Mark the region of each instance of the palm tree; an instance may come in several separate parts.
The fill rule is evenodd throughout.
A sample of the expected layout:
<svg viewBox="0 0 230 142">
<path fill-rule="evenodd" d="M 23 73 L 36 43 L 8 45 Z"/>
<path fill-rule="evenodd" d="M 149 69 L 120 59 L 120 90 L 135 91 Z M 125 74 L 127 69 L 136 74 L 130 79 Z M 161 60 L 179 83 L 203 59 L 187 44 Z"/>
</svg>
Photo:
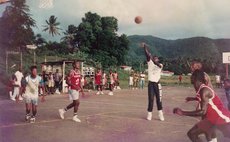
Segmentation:
<svg viewBox="0 0 230 142">
<path fill-rule="evenodd" d="M 69 25 L 67 30 L 64 32 L 63 32 L 65 36 L 62 38 L 60 39 L 63 41 L 67 44 L 71 52 L 73 52 L 75 48 L 76 46 L 77 48 L 78 43 L 77 45 L 76 37 L 77 31 L 77 27 L 73 25 Z"/>
<path fill-rule="evenodd" d="M 32 17 L 30 13 L 30 10 L 28 5 L 26 5 L 26 0 L 10 0 L 10 5 L 6 6 L 6 7 L 0 18 L 0 39 L 4 39 L 5 40 L 0 40 L 0 44 L 2 44 L 5 49 L 9 49 L 10 50 L 14 49 L 19 50 L 23 49 L 26 45 L 31 43 L 33 39 L 34 33 L 32 27 L 36 27 L 36 23 L 34 19 Z"/>
<path fill-rule="evenodd" d="M 46 20 L 47 25 L 44 25 L 45 29 L 42 30 L 45 31 L 49 30 L 49 34 L 51 34 L 53 36 L 58 34 L 59 36 L 60 34 L 58 31 L 62 29 L 58 27 L 60 24 L 60 22 L 57 22 L 57 16 L 56 18 L 53 14 L 52 16 L 50 16 L 49 20 L 50 21 Z"/>
</svg>

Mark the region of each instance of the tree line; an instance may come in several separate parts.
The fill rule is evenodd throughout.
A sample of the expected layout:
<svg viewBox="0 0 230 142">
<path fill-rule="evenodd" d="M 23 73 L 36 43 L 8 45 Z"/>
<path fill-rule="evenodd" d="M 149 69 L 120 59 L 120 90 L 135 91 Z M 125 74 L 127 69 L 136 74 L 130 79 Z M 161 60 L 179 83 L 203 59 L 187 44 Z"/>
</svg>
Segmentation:
<svg viewBox="0 0 230 142">
<path fill-rule="evenodd" d="M 30 9 L 28 5 L 26 5 L 26 0 L 11 0 L 10 4 L 5 10 L 0 18 L 0 44 L 1 50 L 12 50 L 21 51 L 25 54 L 32 56 L 32 52 L 26 48 L 26 45 L 34 44 L 38 47 L 36 50 L 37 55 L 42 56 L 56 56 L 68 59 L 79 58 L 85 60 L 91 60 L 97 62 L 100 67 L 107 68 L 113 66 L 128 65 L 132 66 L 135 70 L 143 71 L 147 68 L 144 55 L 144 51 L 140 48 L 133 48 L 133 46 L 138 46 L 139 43 L 143 41 L 148 42 L 152 46 L 151 51 L 159 56 L 161 61 L 164 65 L 164 70 L 172 71 L 176 74 L 186 74 L 190 72 L 189 65 L 190 62 L 195 59 L 202 62 L 204 67 L 204 70 L 209 73 L 222 73 L 224 69 L 221 63 L 217 49 L 213 45 L 211 49 L 210 46 L 214 44 L 208 39 L 198 38 L 194 40 L 194 39 L 171 41 L 158 38 L 154 38 L 147 36 L 143 37 L 133 36 L 132 38 L 128 37 L 124 34 L 118 35 L 118 20 L 114 17 L 110 16 L 102 17 L 96 13 L 88 12 L 82 18 L 80 23 L 74 24 L 69 24 L 66 29 L 60 29 L 61 24 L 56 16 L 52 15 L 46 20 L 44 20 L 44 24 L 41 32 L 48 32 L 52 36 L 61 35 L 62 37 L 60 41 L 50 41 L 42 37 L 41 34 L 35 34 L 33 30 L 34 28 L 38 28 L 35 21 L 30 13 Z M 201 51 L 200 53 L 204 55 L 209 55 L 204 58 L 198 58 L 194 56 L 196 51 Z M 197 42 L 198 45 L 197 49 L 193 49 L 193 45 Z M 218 44 L 219 45 L 224 41 L 219 41 Z M 184 56 L 180 56 L 180 54 L 187 54 Z M 210 54 L 208 50 L 212 51 Z M 183 48 L 185 46 L 188 48 Z"/>
<path fill-rule="evenodd" d="M 28 5 L 26 5 L 26 0 L 11 0 L 10 5 L 6 6 L 5 10 L 0 18 L 0 39 L 5 39 L 0 41 L 0 46 L 5 50 L 12 50 L 21 51 L 26 53 L 30 52 L 25 46 L 33 44 L 38 47 L 36 50 L 37 54 L 41 55 L 60 56 L 68 58 L 80 58 L 84 60 L 93 60 L 100 63 L 102 67 L 118 66 L 124 64 L 125 60 L 125 55 L 127 54 L 129 45 L 129 41 L 126 34 L 118 35 L 118 20 L 114 17 L 110 16 L 102 17 L 96 13 L 88 12 L 85 15 L 82 19 L 81 23 L 77 25 L 71 23 L 65 31 L 59 27 L 61 23 L 60 23 L 55 15 L 51 15 L 50 18 L 44 21 L 43 30 L 42 32 L 48 32 L 52 36 L 60 35 L 62 32 L 63 36 L 60 41 L 48 41 L 41 36 L 41 34 L 35 34 L 33 30 L 35 28 L 37 28 L 36 21 L 33 19 Z"/>
</svg>

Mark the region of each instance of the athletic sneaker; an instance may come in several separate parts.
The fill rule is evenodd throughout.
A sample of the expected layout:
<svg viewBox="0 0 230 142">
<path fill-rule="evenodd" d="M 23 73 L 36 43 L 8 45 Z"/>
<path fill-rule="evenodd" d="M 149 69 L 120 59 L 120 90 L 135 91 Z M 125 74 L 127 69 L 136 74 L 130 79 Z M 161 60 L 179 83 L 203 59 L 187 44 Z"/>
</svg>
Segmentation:
<svg viewBox="0 0 230 142">
<path fill-rule="evenodd" d="M 24 99 L 20 96 L 19 95 L 19 100 L 22 101 Z"/>
<path fill-rule="evenodd" d="M 113 95 L 113 92 L 111 91 L 107 94 L 111 96 Z"/>
<path fill-rule="evenodd" d="M 150 120 L 148 121 L 152 120 L 152 112 L 148 112 L 147 116 L 147 120 Z"/>
<path fill-rule="evenodd" d="M 64 113 L 67 112 L 63 109 L 59 109 L 59 114 L 62 120 L 63 118 L 64 120 Z"/>
<path fill-rule="evenodd" d="M 59 90 L 56 90 L 55 93 L 57 94 L 61 94 Z"/>
<path fill-rule="evenodd" d="M 103 95 L 105 94 L 101 91 L 101 93 L 99 94 Z"/>
<path fill-rule="evenodd" d="M 158 115 L 160 120 L 163 121 L 164 121 L 164 117 L 163 112 L 161 109 L 159 112 L 158 110 Z"/>
<path fill-rule="evenodd" d="M 101 94 L 100 93 L 99 90 L 96 94 L 97 95 Z"/>
<path fill-rule="evenodd" d="M 16 101 L 16 99 L 12 97 L 10 98 L 12 101 Z"/>
<path fill-rule="evenodd" d="M 33 115 L 30 119 L 30 123 L 35 123 L 35 117 Z"/>
<path fill-rule="evenodd" d="M 25 116 L 25 121 L 29 121 L 31 116 L 29 114 Z"/>
<path fill-rule="evenodd" d="M 81 122 L 81 121 L 78 117 L 77 119 L 77 115 L 74 115 L 73 117 L 73 121 L 77 122 Z"/>
</svg>

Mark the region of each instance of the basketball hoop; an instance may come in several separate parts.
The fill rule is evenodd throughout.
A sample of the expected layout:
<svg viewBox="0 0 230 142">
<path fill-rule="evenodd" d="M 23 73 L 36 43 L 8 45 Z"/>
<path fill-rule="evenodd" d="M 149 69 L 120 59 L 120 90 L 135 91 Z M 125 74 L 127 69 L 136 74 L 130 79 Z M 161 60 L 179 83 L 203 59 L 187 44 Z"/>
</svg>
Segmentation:
<svg viewBox="0 0 230 142">
<path fill-rule="evenodd" d="M 0 4 L 6 3 L 11 1 L 9 0 L 0 0 Z"/>
<path fill-rule="evenodd" d="M 226 78 L 228 78 L 228 66 L 230 63 L 230 52 L 224 52 L 222 53 L 223 61 L 223 62 L 226 66 Z"/>
<path fill-rule="evenodd" d="M 40 0 L 39 4 L 39 8 L 50 9 L 48 8 L 53 8 L 53 0 Z"/>
<path fill-rule="evenodd" d="M 230 52 L 223 52 L 222 55 L 223 59 L 222 57 L 223 60 L 223 63 L 230 64 Z"/>
</svg>

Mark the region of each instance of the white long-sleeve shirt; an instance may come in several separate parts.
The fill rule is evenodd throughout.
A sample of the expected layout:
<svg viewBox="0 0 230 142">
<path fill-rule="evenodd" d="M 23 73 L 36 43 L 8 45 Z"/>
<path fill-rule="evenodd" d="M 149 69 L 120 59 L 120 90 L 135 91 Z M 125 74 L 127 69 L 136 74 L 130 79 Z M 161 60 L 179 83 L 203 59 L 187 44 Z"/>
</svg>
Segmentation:
<svg viewBox="0 0 230 142">
<path fill-rule="evenodd" d="M 161 68 L 154 64 L 154 62 L 150 59 L 151 60 L 147 62 L 148 64 L 148 80 L 152 82 L 159 82 L 161 76 L 161 72 L 163 67 L 162 63 L 161 65 L 162 67 Z"/>
</svg>

